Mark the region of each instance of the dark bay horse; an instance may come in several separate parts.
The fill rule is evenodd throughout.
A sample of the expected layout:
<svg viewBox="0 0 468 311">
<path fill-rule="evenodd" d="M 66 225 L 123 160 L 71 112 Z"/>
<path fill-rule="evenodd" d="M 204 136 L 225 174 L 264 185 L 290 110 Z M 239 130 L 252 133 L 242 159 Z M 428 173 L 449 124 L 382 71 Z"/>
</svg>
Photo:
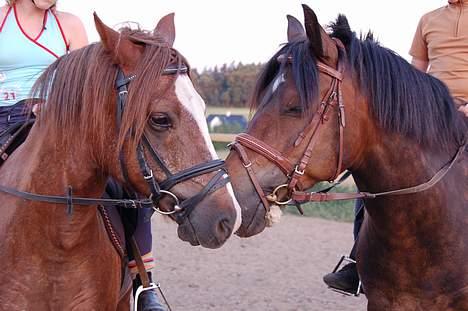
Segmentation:
<svg viewBox="0 0 468 311">
<path fill-rule="evenodd" d="M 129 310 L 129 301 L 120 296 L 122 262 L 107 236 L 96 206 L 81 204 L 78 198 L 100 198 L 109 176 L 146 197 L 164 212 L 175 212 L 180 238 L 193 244 L 211 248 L 220 247 L 240 224 L 240 210 L 222 163 L 218 160 L 209 136 L 204 116 L 204 102 L 193 87 L 185 58 L 172 47 L 175 36 L 173 13 L 160 20 L 154 32 L 125 28 L 118 32 L 109 28 L 95 16 L 96 27 L 101 38 L 101 43 L 92 44 L 59 59 L 42 75 L 36 87 L 38 94 L 48 100 L 41 108 L 38 118 L 27 139 L 0 168 L 0 186 L 22 192 L 16 195 L 0 190 L 0 258 L 3 268 L 0 278 L 0 310 Z M 67 205 L 42 202 L 38 195 L 62 197 L 73 204 L 73 212 L 67 215 Z M 173 200 L 180 199 L 180 205 L 174 206 Z M 64 198 L 67 188 L 72 191 Z M 27 193 L 34 197 L 26 200 Z"/>
<path fill-rule="evenodd" d="M 237 234 L 246 237 L 259 233 L 267 226 L 266 217 L 271 203 L 318 201 L 333 198 L 364 197 L 367 215 L 360 233 L 357 256 L 358 270 L 366 292 L 369 310 L 468 310 L 468 165 L 466 147 L 467 122 L 456 109 L 448 90 L 442 82 L 413 68 L 410 64 L 390 50 L 380 46 L 370 34 L 359 38 L 351 31 L 346 18 L 340 15 L 328 33 L 319 25 L 315 13 L 304 4 L 305 29 L 297 19 L 288 15 L 288 42 L 268 62 L 258 80 L 252 102 L 256 111 L 246 133 L 239 135 L 227 160 L 227 164 L 242 211 L 242 225 Z M 332 180 L 345 169 L 351 170 L 361 194 L 357 195 L 310 193 L 302 191 L 321 181 Z"/>
</svg>

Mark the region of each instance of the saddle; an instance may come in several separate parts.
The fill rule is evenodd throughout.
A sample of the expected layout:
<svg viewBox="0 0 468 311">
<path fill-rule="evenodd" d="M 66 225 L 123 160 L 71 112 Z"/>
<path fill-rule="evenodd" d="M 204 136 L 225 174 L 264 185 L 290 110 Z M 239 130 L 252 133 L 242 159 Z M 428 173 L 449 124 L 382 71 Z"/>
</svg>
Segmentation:
<svg viewBox="0 0 468 311">
<path fill-rule="evenodd" d="M 7 129 L 0 133 L 0 168 L 11 154 L 24 142 L 30 131 L 34 123 L 34 119 L 30 119 L 23 123 L 17 123 L 7 128 Z"/>
</svg>

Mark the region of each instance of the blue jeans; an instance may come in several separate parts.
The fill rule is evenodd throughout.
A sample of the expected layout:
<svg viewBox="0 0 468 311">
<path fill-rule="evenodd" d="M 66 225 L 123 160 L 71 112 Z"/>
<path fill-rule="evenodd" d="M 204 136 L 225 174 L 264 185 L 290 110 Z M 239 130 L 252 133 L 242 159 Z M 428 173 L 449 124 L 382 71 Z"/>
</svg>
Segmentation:
<svg viewBox="0 0 468 311">
<path fill-rule="evenodd" d="M 0 107 L 0 133 L 2 132 L 11 126 L 15 125 L 17 123 L 21 123 L 25 122 L 28 118 L 29 112 L 25 101 L 20 101 L 14 105 L 5 107 Z"/>
</svg>

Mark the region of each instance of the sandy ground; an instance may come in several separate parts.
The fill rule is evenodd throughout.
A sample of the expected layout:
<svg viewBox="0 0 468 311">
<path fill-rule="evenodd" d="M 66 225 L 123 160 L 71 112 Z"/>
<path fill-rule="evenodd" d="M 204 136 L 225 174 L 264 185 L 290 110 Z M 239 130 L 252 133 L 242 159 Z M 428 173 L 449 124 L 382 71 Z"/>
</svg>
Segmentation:
<svg viewBox="0 0 468 311">
<path fill-rule="evenodd" d="M 191 246 L 177 238 L 176 225 L 155 215 L 153 219 L 154 248 L 157 261 L 156 278 L 160 282 L 173 310 L 221 310 L 225 311 L 238 310 L 260 311 L 319 310 L 365 310 L 366 304 L 365 297 L 349 297 L 330 291 L 322 281 L 322 276 L 333 269 L 340 255 L 348 252 L 352 245 L 352 224 L 289 215 L 283 216 L 281 222 L 257 236 L 245 240 L 234 235 L 221 249 L 212 250 Z"/>
</svg>

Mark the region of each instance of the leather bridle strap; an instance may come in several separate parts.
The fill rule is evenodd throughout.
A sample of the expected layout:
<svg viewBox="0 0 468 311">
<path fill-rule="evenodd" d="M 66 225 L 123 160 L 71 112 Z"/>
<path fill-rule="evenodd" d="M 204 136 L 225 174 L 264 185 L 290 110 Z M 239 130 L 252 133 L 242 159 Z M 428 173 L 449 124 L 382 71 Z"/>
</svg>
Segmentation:
<svg viewBox="0 0 468 311">
<path fill-rule="evenodd" d="M 248 157 L 248 156 L 244 148 L 237 140 L 239 136 L 238 134 L 235 141 L 229 146 L 236 151 L 243 165 L 247 172 L 252 184 L 254 187 L 267 213 L 270 211 L 270 205 L 262 188 L 260 184 L 252 167 L 252 164 Z M 248 134 L 244 134 L 244 136 Z"/>
<path fill-rule="evenodd" d="M 279 152 L 269 146 L 263 142 L 250 135 L 245 133 L 242 133 L 236 136 L 235 141 L 245 147 L 252 150 L 268 159 L 277 165 L 285 175 L 289 174 L 293 171 L 295 166 L 284 156 Z"/>
<path fill-rule="evenodd" d="M 323 63 L 318 62 L 317 66 L 320 71 L 332 77 L 331 83 L 321 102 L 319 109 L 314 115 L 308 126 L 302 131 L 294 143 L 295 148 L 306 138 L 310 136 L 309 141 L 301 158 L 296 166 L 291 161 L 278 151 L 265 143 L 246 133 L 242 133 L 237 136 L 231 146 L 238 154 L 256 191 L 261 199 L 266 210 L 269 211 L 268 195 L 266 196 L 256 176 L 244 147 L 249 149 L 266 158 L 275 164 L 288 178 L 288 182 L 287 187 L 290 194 L 294 192 L 298 187 L 301 188 L 300 179 L 304 175 L 304 171 L 310 160 L 312 152 L 317 140 L 317 132 L 319 128 L 327 119 L 326 115 L 330 107 L 338 103 L 339 113 L 339 153 L 337 169 L 333 179 L 335 179 L 341 171 L 342 163 L 344 127 L 344 106 L 341 91 L 341 83 L 343 79 L 343 66 L 340 61 L 338 65 L 338 71 Z"/>
<path fill-rule="evenodd" d="M 152 145 L 144 132 L 142 136 L 142 140 L 137 147 L 137 159 L 143 176 L 148 185 L 151 192 L 151 199 L 156 206 L 164 193 L 170 194 L 176 201 L 176 205 L 178 202 L 177 197 L 168 191 L 177 184 L 186 181 L 195 177 L 217 171 L 218 172 L 199 193 L 190 198 L 185 200 L 178 206 L 174 206 L 174 210 L 170 212 L 162 212 L 168 214 L 173 213 L 175 219 L 179 224 L 183 222 L 183 218 L 188 216 L 198 203 L 199 203 L 208 195 L 223 187 L 229 182 L 229 178 L 225 170 L 225 162 L 218 159 L 196 165 L 175 174 L 172 174 L 166 163 Z M 125 107 L 125 102 L 128 91 L 127 86 L 136 76 L 131 76 L 126 78 L 121 70 L 119 70 L 116 82 L 116 87 L 119 94 L 118 99 L 118 113 L 122 114 Z M 153 159 L 161 168 L 168 178 L 160 184 L 156 181 L 156 179 L 145 158 L 145 151 L 144 146 Z M 187 70 L 187 68 L 169 67 L 164 70 L 163 75 L 175 74 L 181 71 Z M 122 170 L 126 183 L 129 184 L 123 160 L 123 152 L 120 157 Z M 161 212 L 158 208 L 154 210 Z"/>
<path fill-rule="evenodd" d="M 223 168 L 212 178 L 200 192 L 193 196 L 188 199 L 184 200 L 180 205 L 181 211 L 175 214 L 175 218 L 176 222 L 180 224 L 184 222 L 184 217 L 187 217 L 200 202 L 206 197 L 212 193 L 225 186 L 230 180 L 228 176 L 227 171 Z"/>
<path fill-rule="evenodd" d="M 425 191 L 431 188 L 441 181 L 459 159 L 467 146 L 468 142 L 466 141 L 459 147 L 455 156 L 438 171 L 428 181 L 418 185 L 400 189 L 376 193 L 363 192 L 351 193 L 320 193 L 312 192 L 310 193 L 298 191 L 293 192 L 291 197 L 293 201 L 301 204 L 308 202 L 319 202 L 328 201 L 345 200 L 363 198 L 375 198 L 384 196 L 412 194 Z"/>
<path fill-rule="evenodd" d="M 87 198 L 71 196 L 60 196 L 44 195 L 22 191 L 0 185 L 0 191 L 26 200 L 33 201 L 56 204 L 63 204 L 69 206 L 70 204 L 75 205 L 84 205 L 82 206 L 91 205 L 117 206 L 124 208 L 151 208 L 153 205 L 153 201 L 150 199 L 140 199 L 136 200 L 126 199 L 103 199 Z"/>
</svg>

